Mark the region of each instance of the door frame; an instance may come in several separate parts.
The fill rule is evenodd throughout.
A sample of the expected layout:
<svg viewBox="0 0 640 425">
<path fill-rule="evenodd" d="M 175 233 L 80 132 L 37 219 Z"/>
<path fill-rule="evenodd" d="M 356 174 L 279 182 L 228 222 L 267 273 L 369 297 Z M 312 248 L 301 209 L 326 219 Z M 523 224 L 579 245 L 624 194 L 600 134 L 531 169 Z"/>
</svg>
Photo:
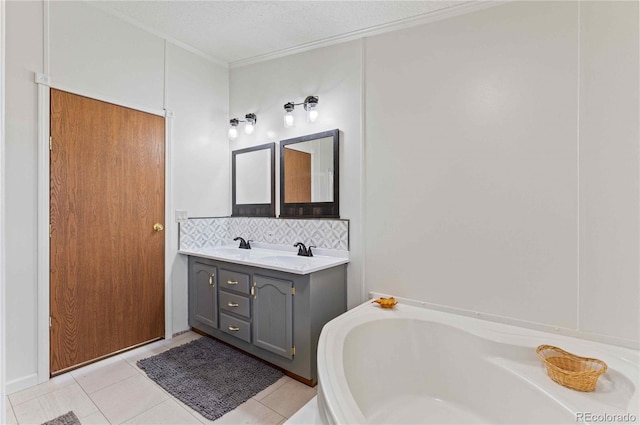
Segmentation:
<svg viewBox="0 0 640 425">
<path fill-rule="evenodd" d="M 5 17 L 6 13 L 5 2 L 0 2 L 0 171 L 0 204 L 0 323 L 0 423 L 6 423 L 5 397 L 6 365 L 5 335 L 6 331 L 5 309 L 5 246 L 5 178 L 5 68 L 5 48 L 6 22 Z"/>
<path fill-rule="evenodd" d="M 171 176 L 171 139 L 174 113 L 165 109 L 153 109 L 142 106 L 125 103 L 118 99 L 110 99 L 97 94 L 52 84 L 49 76 L 45 74 L 35 73 L 35 82 L 38 88 L 38 180 L 37 273 L 38 314 L 37 321 L 37 384 L 50 380 L 50 239 L 49 235 L 50 215 L 50 150 L 49 146 L 50 130 L 50 89 L 55 89 L 159 116 L 165 117 L 165 258 L 164 289 L 165 311 L 165 339 L 169 339 L 173 336 L 172 317 L 171 265 L 174 259 L 170 255 L 177 253 L 177 238 L 172 237 L 177 224 L 171 219 L 173 207 Z"/>
</svg>

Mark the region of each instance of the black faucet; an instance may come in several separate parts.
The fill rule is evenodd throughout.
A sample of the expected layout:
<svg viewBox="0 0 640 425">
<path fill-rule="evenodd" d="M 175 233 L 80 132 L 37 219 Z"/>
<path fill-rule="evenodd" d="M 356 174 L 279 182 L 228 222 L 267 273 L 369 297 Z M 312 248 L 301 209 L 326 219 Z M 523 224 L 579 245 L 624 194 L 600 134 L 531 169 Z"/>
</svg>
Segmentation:
<svg viewBox="0 0 640 425">
<path fill-rule="evenodd" d="M 307 249 L 303 243 L 299 242 L 297 243 L 292 246 L 297 247 L 298 247 L 298 254 L 296 255 L 300 256 L 313 257 L 313 252 L 312 254 L 311 248 L 316 248 L 316 246 L 309 246 Z"/>
<path fill-rule="evenodd" d="M 249 240 L 245 241 L 242 237 L 237 237 L 233 239 L 235 240 L 234 241 L 240 240 L 240 243 L 239 248 L 242 249 L 251 249 L 250 242 L 253 240 Z"/>
</svg>

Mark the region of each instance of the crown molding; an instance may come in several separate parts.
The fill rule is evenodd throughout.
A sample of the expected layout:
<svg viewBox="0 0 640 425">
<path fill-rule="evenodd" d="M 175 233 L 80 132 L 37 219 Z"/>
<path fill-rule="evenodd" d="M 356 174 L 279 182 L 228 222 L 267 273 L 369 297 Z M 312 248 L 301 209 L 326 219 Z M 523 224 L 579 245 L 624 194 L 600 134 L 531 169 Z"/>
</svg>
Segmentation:
<svg viewBox="0 0 640 425">
<path fill-rule="evenodd" d="M 239 60 L 228 62 L 210 55 L 194 47 L 167 35 L 140 22 L 122 13 L 95 2 L 83 0 L 88 4 L 108 14 L 116 17 L 132 25 L 161 38 L 168 42 L 225 68 L 235 68 L 262 62 L 337 44 L 391 32 L 443 20 L 508 3 L 514 0 L 471 0 L 465 3 L 408 18 L 355 31 L 267 53 Z"/>
<path fill-rule="evenodd" d="M 439 21 L 508 3 L 513 0 L 471 0 L 466 3 L 400 20 L 363 29 L 284 49 L 279 50 L 248 58 L 229 62 L 229 68 L 236 68 L 257 63 L 287 56 L 337 44 L 382 34 L 413 27 L 432 22 Z"/>
</svg>

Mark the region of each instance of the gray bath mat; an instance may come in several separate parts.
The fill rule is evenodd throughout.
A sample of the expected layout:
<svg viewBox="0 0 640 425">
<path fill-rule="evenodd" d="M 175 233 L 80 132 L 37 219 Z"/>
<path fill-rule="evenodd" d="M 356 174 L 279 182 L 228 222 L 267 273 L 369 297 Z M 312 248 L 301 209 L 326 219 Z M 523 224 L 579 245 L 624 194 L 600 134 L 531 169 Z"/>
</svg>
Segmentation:
<svg viewBox="0 0 640 425">
<path fill-rule="evenodd" d="M 283 376 L 282 372 L 271 365 L 249 356 L 240 351 L 208 337 L 204 337 L 174 348 L 150 358 L 140 360 L 136 363 L 153 380 L 175 397 L 198 412 L 207 419 L 214 420 L 232 410 L 275 382 Z"/>
<path fill-rule="evenodd" d="M 44 423 L 41 425 L 81 425 L 81 423 L 77 417 L 73 412 L 74 411 L 70 411 L 65 414 Z"/>
</svg>

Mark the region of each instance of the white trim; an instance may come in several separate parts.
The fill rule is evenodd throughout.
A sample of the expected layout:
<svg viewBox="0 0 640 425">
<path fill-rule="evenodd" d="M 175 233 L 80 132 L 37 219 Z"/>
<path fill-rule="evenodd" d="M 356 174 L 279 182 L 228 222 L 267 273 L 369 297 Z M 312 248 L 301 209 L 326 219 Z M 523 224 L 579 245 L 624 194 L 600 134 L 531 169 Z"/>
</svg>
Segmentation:
<svg viewBox="0 0 640 425">
<path fill-rule="evenodd" d="M 37 317 L 37 383 L 42 383 L 48 381 L 50 374 L 50 329 L 49 325 L 50 307 L 50 284 L 49 280 L 50 266 L 50 239 L 49 235 L 50 215 L 50 172 L 49 127 L 50 113 L 49 109 L 50 101 L 50 90 L 48 84 L 38 83 L 38 190 L 37 263 L 38 282 L 37 289 L 38 312 Z"/>
<path fill-rule="evenodd" d="M 0 1 L 0 6 L 0 423 L 7 423 L 6 418 L 5 398 L 6 390 L 5 386 L 6 372 L 6 365 L 5 336 L 6 332 L 5 303 L 6 296 L 5 295 L 5 236 L 4 232 L 5 224 L 5 154 L 5 37 L 6 33 L 5 28 L 5 16 L 6 10 L 4 1 Z"/>
<path fill-rule="evenodd" d="M 470 1 L 466 3 L 400 20 L 346 33 L 316 41 L 311 42 L 235 61 L 230 61 L 229 66 L 231 69 L 274 59 L 304 52 L 366 37 L 369 37 L 433 22 L 447 19 L 504 4 L 509 0 L 492 1 Z"/>
<path fill-rule="evenodd" d="M 35 82 L 38 86 L 38 101 L 37 105 L 38 117 L 37 150 L 38 154 L 37 223 L 37 313 L 36 317 L 37 337 L 36 345 L 37 349 L 37 379 L 36 384 L 46 382 L 50 377 L 50 245 L 50 204 L 50 152 L 49 148 L 50 94 L 49 88 L 51 81 L 49 74 L 50 52 L 50 5 L 49 0 L 43 0 L 43 74 L 35 73 Z"/>
<path fill-rule="evenodd" d="M 174 231 L 175 223 L 172 217 L 173 204 L 172 191 L 172 174 L 171 159 L 172 141 L 173 119 L 173 113 L 168 110 L 165 119 L 165 216 L 164 220 L 165 224 L 165 271 L 164 275 L 165 281 L 165 339 L 170 339 L 173 337 L 172 296 L 172 267 L 177 251 L 177 238 L 172 237 Z"/>
<path fill-rule="evenodd" d="M 6 395 L 11 394 L 33 386 L 38 384 L 38 373 L 32 373 L 34 374 L 27 375 L 23 377 L 10 381 L 6 383 Z"/>
<path fill-rule="evenodd" d="M 360 236 L 361 249 L 360 256 L 361 265 L 360 266 L 360 304 L 366 300 L 366 271 L 365 267 L 366 251 L 365 215 L 366 191 L 366 47 L 367 39 L 363 38 L 361 42 L 361 62 L 360 67 L 361 71 L 360 116 L 360 135 L 361 139 L 360 144 L 360 220 L 358 232 Z"/>
<path fill-rule="evenodd" d="M 229 64 L 225 61 L 210 55 L 192 46 L 167 35 L 153 28 L 141 23 L 133 18 L 125 14 L 103 5 L 98 2 L 89 1 L 86 3 L 106 13 L 116 17 L 130 24 L 162 39 L 167 42 L 197 55 L 215 64 L 228 68 Z"/>
<path fill-rule="evenodd" d="M 581 3 L 578 2 L 577 42 L 577 75 L 576 124 L 576 328 L 581 330 L 580 311 L 581 304 L 580 295 L 580 264 L 581 226 L 580 219 L 581 215 L 580 192 L 580 127 L 581 109 L 582 57 L 581 46 L 582 42 L 581 37 Z"/>
<path fill-rule="evenodd" d="M 172 218 L 173 205 L 172 166 L 172 139 L 173 121 L 174 115 L 173 111 L 167 110 L 168 98 L 167 94 L 169 79 L 168 52 L 167 40 L 164 41 L 164 77 L 163 100 L 163 107 L 165 111 L 165 213 L 164 221 L 165 225 L 165 271 L 164 275 L 165 281 L 165 339 L 170 339 L 173 337 L 172 296 L 172 264 L 177 251 L 177 246 L 172 246 L 176 243 L 176 238 L 172 237 L 174 230 L 175 222 Z"/>
</svg>

